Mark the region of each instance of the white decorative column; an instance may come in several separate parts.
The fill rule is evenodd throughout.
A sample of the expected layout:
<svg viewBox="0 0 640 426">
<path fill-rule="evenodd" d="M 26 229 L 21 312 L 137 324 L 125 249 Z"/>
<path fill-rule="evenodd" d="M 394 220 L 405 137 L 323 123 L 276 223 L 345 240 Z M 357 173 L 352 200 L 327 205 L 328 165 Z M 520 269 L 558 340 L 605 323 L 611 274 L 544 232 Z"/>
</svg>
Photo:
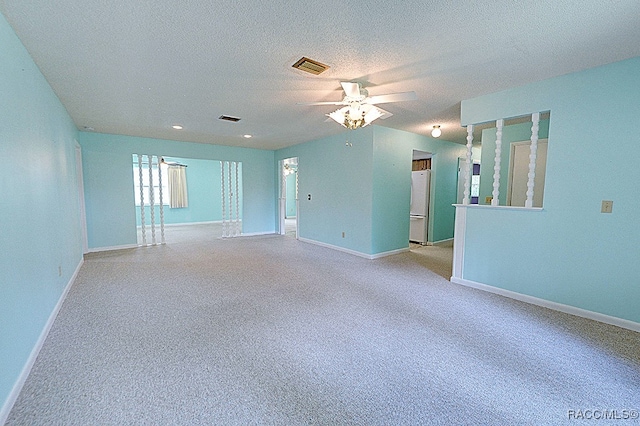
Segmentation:
<svg viewBox="0 0 640 426">
<path fill-rule="evenodd" d="M 226 196 L 225 173 L 225 162 L 221 161 L 221 197 L 222 219 L 222 237 L 224 238 L 226 235 L 226 204 L 225 206 L 226 200 Z"/>
<path fill-rule="evenodd" d="M 150 219 L 152 238 L 152 244 L 156 245 L 155 219 L 155 199 L 153 180 L 153 155 L 147 155 L 148 161 L 149 185 L 149 190 L 150 212 Z"/>
<path fill-rule="evenodd" d="M 469 124 L 467 127 L 467 140 L 466 149 L 467 147 L 464 175 L 464 193 L 463 204 L 466 205 L 470 204 L 470 192 L 472 164 L 472 153 L 473 131 L 473 125 Z"/>
<path fill-rule="evenodd" d="M 159 206 L 160 220 L 161 240 L 161 244 L 165 244 L 165 235 L 164 220 L 163 197 L 162 171 L 162 165 L 161 156 L 157 156 L 158 160 L 158 175 L 159 197 Z"/>
<path fill-rule="evenodd" d="M 232 170 L 231 172 L 232 163 L 233 162 L 229 161 L 227 170 L 228 174 L 228 191 L 229 203 L 228 214 L 229 219 L 228 234 L 227 236 L 231 236 L 233 231 L 232 224 L 233 226 L 233 217 L 232 213 L 233 209 L 233 200 L 232 177 Z"/>
<path fill-rule="evenodd" d="M 529 169 L 527 187 L 525 206 L 529 208 L 533 207 L 534 186 L 538 139 L 539 137 L 539 127 L 540 113 L 538 112 L 532 114 L 531 140 L 529 162 Z"/>
<path fill-rule="evenodd" d="M 239 189 L 239 184 L 238 180 L 239 180 L 238 162 L 234 162 L 235 166 L 235 204 L 236 224 L 235 235 L 238 236 L 241 234 L 240 220 L 239 213 L 239 195 L 238 197 Z"/>
<path fill-rule="evenodd" d="M 299 197 L 298 190 L 299 186 L 299 181 L 298 174 L 299 166 L 296 167 L 295 178 L 295 192 L 296 214 L 296 239 L 299 239 L 299 234 L 300 216 L 299 211 L 300 213 L 299 204 Z"/>
<path fill-rule="evenodd" d="M 495 153 L 494 164 L 493 187 L 491 206 L 499 206 L 499 191 L 500 183 L 501 161 L 501 153 L 502 137 L 504 122 L 503 118 L 496 121 L 496 140 Z"/>
<path fill-rule="evenodd" d="M 145 206 L 144 193 L 143 172 L 143 168 L 142 155 L 137 153 L 138 161 L 138 171 L 140 199 L 140 209 L 141 225 L 141 229 L 142 245 L 146 245 L 146 232 L 145 215 L 145 211 L 144 204 Z"/>
<path fill-rule="evenodd" d="M 280 178 L 279 193 L 279 231 L 280 235 L 285 235 L 285 227 L 286 205 L 286 181 L 285 164 L 285 160 L 279 160 L 279 168 L 280 172 L 279 174 Z"/>
</svg>

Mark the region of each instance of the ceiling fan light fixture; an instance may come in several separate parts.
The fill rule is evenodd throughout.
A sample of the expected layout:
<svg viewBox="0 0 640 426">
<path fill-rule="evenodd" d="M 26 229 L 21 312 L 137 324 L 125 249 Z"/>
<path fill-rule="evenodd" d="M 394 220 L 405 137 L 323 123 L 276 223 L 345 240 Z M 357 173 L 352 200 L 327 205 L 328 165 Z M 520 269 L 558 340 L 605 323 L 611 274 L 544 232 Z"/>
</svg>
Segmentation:
<svg viewBox="0 0 640 426">
<path fill-rule="evenodd" d="M 343 110 L 348 109 L 349 108 L 345 107 L 340 109 L 339 109 L 328 114 L 326 115 L 328 116 L 339 124 L 347 128 L 346 124 L 346 120 L 347 112 Z"/>
<path fill-rule="evenodd" d="M 327 114 L 328 116 L 339 124 L 346 128 L 350 130 L 354 130 L 364 126 L 368 123 L 365 123 L 364 114 L 360 115 L 357 114 L 353 116 L 350 113 L 349 107 L 344 107 L 331 113 Z"/>
<path fill-rule="evenodd" d="M 440 127 L 440 125 L 434 125 L 431 133 L 432 137 L 436 138 L 440 137 L 442 133 Z"/>
<path fill-rule="evenodd" d="M 378 108 L 373 107 L 365 114 L 364 118 L 365 124 L 366 126 L 375 120 L 381 117 L 383 114 Z"/>
<path fill-rule="evenodd" d="M 394 115 L 390 112 L 373 105 L 381 103 L 387 103 L 416 100 L 417 98 L 415 92 L 409 92 L 395 93 L 384 95 L 380 95 L 369 97 L 368 91 L 362 87 L 361 83 L 351 82 L 340 82 L 344 92 L 343 101 L 333 102 L 315 102 L 300 105 L 346 105 L 341 108 L 326 115 L 344 127 L 353 130 L 367 126 L 380 117 L 385 119 Z"/>
<path fill-rule="evenodd" d="M 359 104 L 353 105 L 346 106 L 328 114 L 329 117 L 347 129 L 354 130 L 368 125 L 375 120 L 383 115 L 383 112 L 377 108 L 371 105 L 364 105 Z"/>
</svg>

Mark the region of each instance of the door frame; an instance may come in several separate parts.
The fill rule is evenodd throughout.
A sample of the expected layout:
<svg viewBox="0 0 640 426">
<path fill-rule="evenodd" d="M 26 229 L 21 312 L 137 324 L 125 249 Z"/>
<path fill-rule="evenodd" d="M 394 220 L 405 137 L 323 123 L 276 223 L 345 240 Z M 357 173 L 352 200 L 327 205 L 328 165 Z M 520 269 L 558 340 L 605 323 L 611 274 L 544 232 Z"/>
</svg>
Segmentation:
<svg viewBox="0 0 640 426">
<path fill-rule="evenodd" d="M 287 186 L 285 175 L 285 165 L 287 160 L 294 160 L 297 167 L 296 172 L 296 183 L 299 178 L 299 169 L 298 156 L 289 157 L 279 160 L 278 164 L 279 186 L 278 206 L 279 224 L 279 228 L 278 233 L 284 236 L 286 232 L 285 225 L 286 214 Z M 299 183 L 296 186 L 295 198 L 296 206 L 296 223 L 295 238 L 299 240 L 299 221 L 300 217 L 299 192 Z"/>
<path fill-rule="evenodd" d="M 77 185 L 80 214 L 82 241 L 82 246 L 83 254 L 87 254 L 89 252 L 88 245 L 88 237 L 86 216 L 86 212 L 84 190 L 83 176 L 82 155 L 81 147 L 76 140 L 75 143 L 75 150 L 76 172 Z"/>
</svg>

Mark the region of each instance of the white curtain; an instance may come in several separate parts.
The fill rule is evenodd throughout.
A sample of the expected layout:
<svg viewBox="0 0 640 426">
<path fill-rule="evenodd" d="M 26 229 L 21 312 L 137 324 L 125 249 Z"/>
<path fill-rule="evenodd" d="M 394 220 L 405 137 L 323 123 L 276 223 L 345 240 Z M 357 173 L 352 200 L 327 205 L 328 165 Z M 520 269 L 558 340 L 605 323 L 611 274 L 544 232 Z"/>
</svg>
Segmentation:
<svg viewBox="0 0 640 426">
<path fill-rule="evenodd" d="M 187 182 L 186 179 L 186 167 L 182 166 L 168 166 L 168 179 L 170 199 L 170 208 L 183 208 L 188 207 Z"/>
</svg>

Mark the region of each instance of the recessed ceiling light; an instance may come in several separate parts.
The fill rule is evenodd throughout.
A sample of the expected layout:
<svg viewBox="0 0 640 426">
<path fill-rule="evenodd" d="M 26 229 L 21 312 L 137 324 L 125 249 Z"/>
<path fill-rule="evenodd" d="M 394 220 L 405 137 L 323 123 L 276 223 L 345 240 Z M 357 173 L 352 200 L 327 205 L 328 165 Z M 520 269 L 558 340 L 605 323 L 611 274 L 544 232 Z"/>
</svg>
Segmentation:
<svg viewBox="0 0 640 426">
<path fill-rule="evenodd" d="M 183 126 L 179 125 L 173 125 L 172 128 L 178 130 L 184 129 L 183 128 Z"/>
<path fill-rule="evenodd" d="M 250 138 L 253 136 L 249 134 L 244 134 L 243 137 L 246 138 Z"/>
</svg>

